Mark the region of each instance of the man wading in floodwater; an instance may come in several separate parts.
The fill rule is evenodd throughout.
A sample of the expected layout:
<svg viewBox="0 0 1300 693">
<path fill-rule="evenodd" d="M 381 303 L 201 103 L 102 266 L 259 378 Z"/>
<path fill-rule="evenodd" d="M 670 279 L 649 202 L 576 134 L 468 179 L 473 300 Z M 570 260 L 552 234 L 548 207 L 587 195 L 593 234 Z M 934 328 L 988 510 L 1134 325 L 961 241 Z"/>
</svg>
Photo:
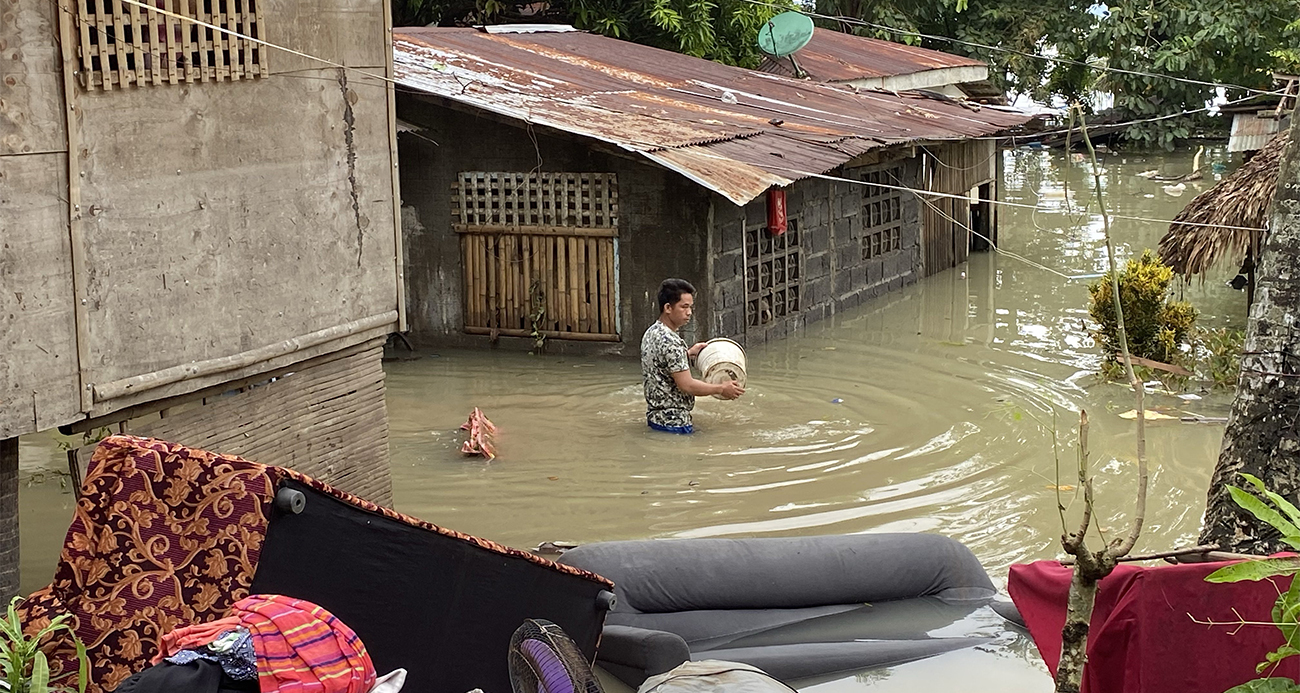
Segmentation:
<svg viewBox="0 0 1300 693">
<path fill-rule="evenodd" d="M 643 337 L 641 348 L 641 356 L 648 425 L 653 429 L 675 433 L 688 434 L 693 432 L 691 413 L 697 396 L 717 395 L 733 401 L 746 391 L 734 381 L 712 384 L 695 379 L 691 374 L 689 361 L 697 356 L 706 344 L 699 342 L 688 349 L 677 331 L 692 318 L 694 287 L 683 279 L 667 279 L 660 286 L 657 299 L 661 312 L 657 321 L 648 328 Z"/>
</svg>

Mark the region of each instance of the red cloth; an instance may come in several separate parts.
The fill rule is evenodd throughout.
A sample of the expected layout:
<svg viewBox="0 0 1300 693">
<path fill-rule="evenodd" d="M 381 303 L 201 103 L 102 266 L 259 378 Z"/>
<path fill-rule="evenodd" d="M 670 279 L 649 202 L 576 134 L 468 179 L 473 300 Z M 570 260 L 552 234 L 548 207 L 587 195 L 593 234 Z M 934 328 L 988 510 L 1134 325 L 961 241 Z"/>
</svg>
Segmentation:
<svg viewBox="0 0 1300 693">
<path fill-rule="evenodd" d="M 1122 564 L 1100 583 L 1090 629 L 1082 690 L 1086 693 L 1132 693 L 1162 691 L 1185 693 L 1218 693 L 1257 677 L 1254 666 L 1284 641 L 1280 631 L 1273 626 L 1207 626 L 1193 621 L 1229 622 L 1238 620 L 1234 607 L 1246 621 L 1271 621 L 1271 612 L 1279 590 L 1288 588 L 1289 578 L 1279 578 L 1276 585 L 1271 581 L 1213 584 L 1204 582 L 1204 577 L 1227 563 L 1195 563 L 1150 567 Z M 1059 659 L 1072 569 L 1051 560 L 1011 566 L 1008 589 L 1049 669 L 1054 673 Z M 1269 675 L 1300 677 L 1300 661 L 1292 657 Z"/>
<path fill-rule="evenodd" d="M 157 665 L 166 658 L 174 655 L 179 651 L 198 648 L 211 643 L 224 633 L 239 627 L 242 622 L 237 618 L 232 616 L 210 622 L 188 626 L 173 631 L 163 636 L 160 641 L 160 650 L 151 660 L 151 664 Z"/>
<path fill-rule="evenodd" d="M 322 607 L 310 602 L 277 595 L 253 595 L 234 604 L 231 612 L 250 631 L 258 662 L 259 686 L 263 693 L 367 693 L 374 685 L 376 673 L 363 643 L 353 630 Z"/>
</svg>

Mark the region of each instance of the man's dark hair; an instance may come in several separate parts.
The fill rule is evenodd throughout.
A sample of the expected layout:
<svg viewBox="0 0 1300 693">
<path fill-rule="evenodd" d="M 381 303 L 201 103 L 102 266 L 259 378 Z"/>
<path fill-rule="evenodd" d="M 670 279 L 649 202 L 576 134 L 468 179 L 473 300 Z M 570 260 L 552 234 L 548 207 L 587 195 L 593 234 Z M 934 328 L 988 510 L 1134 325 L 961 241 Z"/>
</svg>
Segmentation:
<svg viewBox="0 0 1300 693">
<path fill-rule="evenodd" d="M 658 302 L 657 307 L 662 312 L 665 305 L 674 305 L 680 301 L 683 294 L 696 294 L 695 288 L 690 283 L 685 280 L 676 278 L 671 278 L 663 281 L 658 292 Z"/>
</svg>

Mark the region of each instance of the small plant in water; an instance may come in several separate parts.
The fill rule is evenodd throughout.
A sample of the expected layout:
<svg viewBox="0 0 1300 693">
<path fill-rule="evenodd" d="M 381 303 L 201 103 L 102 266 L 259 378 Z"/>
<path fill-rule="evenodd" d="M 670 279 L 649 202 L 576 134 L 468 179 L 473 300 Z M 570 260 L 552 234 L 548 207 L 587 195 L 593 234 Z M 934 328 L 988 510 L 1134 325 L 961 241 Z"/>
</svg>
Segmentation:
<svg viewBox="0 0 1300 693">
<path fill-rule="evenodd" d="M 1130 351 L 1133 356 L 1176 365 L 1185 359 L 1184 347 L 1188 344 L 1197 315 L 1190 303 L 1170 300 L 1169 286 L 1173 278 L 1173 270 L 1148 250 L 1142 256 L 1129 260 L 1118 277 L 1119 290 Z M 1106 354 L 1102 370 L 1104 375 L 1112 375 L 1121 350 L 1110 273 L 1089 287 L 1091 298 L 1089 310 L 1091 316 L 1098 326 L 1094 335 Z"/>
<path fill-rule="evenodd" d="M 1245 336 L 1243 331 L 1224 328 L 1200 329 L 1196 339 L 1202 374 L 1216 387 L 1235 388 L 1240 375 L 1240 365 Z"/>
<path fill-rule="evenodd" d="M 1228 490 L 1235 503 L 1281 534 L 1283 542 L 1300 551 L 1300 510 L 1280 495 L 1267 490 L 1263 482 L 1255 476 L 1244 474 L 1240 475 L 1249 482 L 1267 502 L 1239 487 L 1229 486 Z M 1271 614 L 1271 624 L 1282 632 L 1285 641 L 1279 648 L 1265 655 L 1265 660 L 1256 666 L 1257 674 L 1276 668 L 1279 663 L 1289 657 L 1300 655 L 1300 579 L 1293 577 L 1289 589 L 1280 592 Z M 1205 578 L 1207 582 L 1216 583 L 1255 581 L 1282 576 L 1294 576 L 1300 573 L 1300 557 L 1289 556 L 1239 562 L 1220 568 Z M 1300 693 L 1300 684 L 1287 677 L 1263 677 L 1232 688 L 1224 693 Z"/>
<path fill-rule="evenodd" d="M 0 687 L 12 693 L 70 693 L 74 691 L 85 693 L 90 680 L 88 655 L 85 646 L 76 636 L 71 626 L 67 623 L 68 615 L 59 615 L 32 637 L 27 638 L 16 608 L 22 597 L 15 597 L 9 604 L 5 618 L 0 620 L 0 670 L 3 674 Z M 65 673 L 52 681 L 46 654 L 38 647 L 43 638 L 64 632 L 72 639 L 77 651 L 78 671 Z M 75 676 L 75 681 L 63 681 Z"/>
</svg>

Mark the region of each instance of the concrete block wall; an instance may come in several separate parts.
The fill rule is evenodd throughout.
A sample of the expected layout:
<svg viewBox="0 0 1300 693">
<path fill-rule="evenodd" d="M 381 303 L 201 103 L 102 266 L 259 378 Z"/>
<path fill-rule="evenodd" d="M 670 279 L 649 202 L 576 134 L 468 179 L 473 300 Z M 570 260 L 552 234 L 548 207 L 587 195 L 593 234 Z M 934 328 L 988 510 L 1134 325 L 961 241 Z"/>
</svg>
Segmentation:
<svg viewBox="0 0 1300 693">
<path fill-rule="evenodd" d="M 704 319 L 709 336 L 727 336 L 748 345 L 788 336 L 805 325 L 828 317 L 917 280 L 921 264 L 921 202 L 913 195 L 903 193 L 900 249 L 871 259 L 863 259 L 862 242 L 870 227 L 863 220 L 864 185 L 810 178 L 796 183 L 786 189 L 788 218 L 798 227 L 801 262 L 800 310 L 759 326 L 747 326 L 744 231 L 765 228 L 767 216 L 765 200 L 761 198 L 741 208 L 715 195 L 710 254 L 712 286 L 709 291 L 712 309 Z M 902 184 L 913 188 L 921 187 L 921 169 L 919 157 L 893 158 L 874 165 L 843 170 L 840 177 L 863 181 L 868 173 L 902 165 Z"/>
</svg>

